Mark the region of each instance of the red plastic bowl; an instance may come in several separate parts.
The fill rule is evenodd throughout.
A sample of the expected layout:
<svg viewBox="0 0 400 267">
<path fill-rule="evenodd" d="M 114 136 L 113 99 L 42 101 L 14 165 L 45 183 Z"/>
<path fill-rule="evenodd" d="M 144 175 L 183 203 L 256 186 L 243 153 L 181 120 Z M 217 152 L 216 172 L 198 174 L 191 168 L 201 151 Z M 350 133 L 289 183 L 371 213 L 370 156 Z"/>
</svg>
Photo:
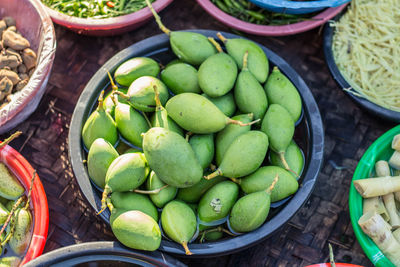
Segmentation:
<svg viewBox="0 0 400 267">
<path fill-rule="evenodd" d="M 46 241 L 47 237 L 49 220 L 49 216 L 47 198 L 42 184 L 38 176 L 36 176 L 31 195 L 31 207 L 33 207 L 33 214 L 34 222 L 32 238 L 26 254 L 21 263 L 21 266 L 42 254 Z M 27 190 L 29 190 L 34 169 L 32 167 L 24 157 L 11 147 L 7 145 L 0 150 L 0 161 L 4 163 L 15 175 Z"/>
<path fill-rule="evenodd" d="M 281 36 L 297 34 L 303 32 L 310 30 L 323 24 L 335 16 L 343 10 L 347 4 L 342 5 L 338 7 L 326 9 L 317 15 L 312 18 L 312 20 L 305 21 L 287 25 L 277 26 L 258 25 L 242 21 L 226 13 L 221 10 L 209 0 L 197 0 L 200 6 L 201 6 L 212 16 L 224 24 L 237 30 L 252 34 L 264 36 Z"/>
<path fill-rule="evenodd" d="M 152 14 L 149 8 L 145 8 L 133 13 L 121 16 L 103 19 L 81 18 L 66 15 L 50 8 L 44 5 L 47 11 L 54 22 L 80 34 L 95 36 L 107 36 L 121 34 L 137 28 L 141 26 L 152 18 Z M 155 10 L 159 12 L 169 5 L 174 0 L 158 0 L 152 4 Z"/>
</svg>

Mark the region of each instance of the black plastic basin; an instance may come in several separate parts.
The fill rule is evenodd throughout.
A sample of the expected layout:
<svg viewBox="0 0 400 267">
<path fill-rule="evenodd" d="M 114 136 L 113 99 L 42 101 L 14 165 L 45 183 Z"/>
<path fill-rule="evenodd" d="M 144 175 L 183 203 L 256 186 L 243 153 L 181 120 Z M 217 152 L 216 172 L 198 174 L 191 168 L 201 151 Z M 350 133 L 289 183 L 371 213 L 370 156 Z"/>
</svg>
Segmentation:
<svg viewBox="0 0 400 267">
<path fill-rule="evenodd" d="M 42 255 L 26 264 L 25 267 L 38 267 L 51 266 L 55 267 L 76 266 L 88 266 L 92 267 L 96 266 L 100 267 L 111 266 L 117 266 L 121 267 L 136 266 L 151 267 L 149 266 L 166 267 L 185 267 L 186 265 L 171 257 L 163 253 L 157 251 L 153 252 L 136 251 L 127 248 L 121 245 L 117 242 L 91 242 L 64 247 Z"/>
<path fill-rule="evenodd" d="M 303 101 L 303 117 L 296 127 L 295 140 L 305 153 L 306 163 L 300 181 L 301 185 L 297 193 L 287 201 L 278 207 L 272 209 L 266 222 L 259 228 L 252 232 L 231 238 L 227 238 L 216 242 L 204 243 L 192 243 L 188 246 L 193 253 L 192 257 L 216 256 L 233 253 L 246 248 L 265 239 L 290 220 L 293 215 L 301 208 L 311 194 L 320 170 L 323 158 L 324 134 L 319 109 L 309 89 L 303 80 L 284 60 L 268 49 L 260 45 L 265 52 L 270 62 L 270 70 L 276 65 L 291 80 L 298 89 Z M 137 43 L 125 49 L 117 54 L 101 67 L 89 82 L 82 93 L 74 111 L 70 127 L 69 140 L 69 155 L 78 184 L 84 196 L 97 213 L 100 209 L 101 193 L 91 184 L 86 167 L 83 163 L 87 156 L 81 140 L 81 129 L 96 103 L 101 90 L 109 88 L 109 81 L 107 71 L 113 72 L 123 62 L 132 57 L 143 56 L 151 57 L 160 62 L 164 65 L 176 57 L 170 49 L 168 35 L 160 34 Z M 179 244 L 163 239 L 159 250 L 170 253 L 185 256 L 184 250 Z M 216 31 L 204 30 L 196 30 L 196 32 L 216 38 Z M 105 211 L 100 216 L 104 221 L 109 222 L 109 212 Z M 222 34 L 228 38 L 242 38 L 238 36 L 227 33 Z"/>
</svg>

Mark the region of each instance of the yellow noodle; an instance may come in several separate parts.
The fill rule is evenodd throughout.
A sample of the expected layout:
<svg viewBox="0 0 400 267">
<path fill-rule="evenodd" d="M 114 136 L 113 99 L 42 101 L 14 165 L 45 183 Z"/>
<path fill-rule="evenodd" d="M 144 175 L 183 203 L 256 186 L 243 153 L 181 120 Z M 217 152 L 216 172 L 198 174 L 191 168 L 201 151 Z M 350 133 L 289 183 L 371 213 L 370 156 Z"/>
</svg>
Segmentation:
<svg viewBox="0 0 400 267">
<path fill-rule="evenodd" d="M 332 48 L 336 64 L 344 77 L 351 86 L 352 90 L 346 88 L 345 90 L 353 93 L 386 108 L 400 112 L 400 0 L 353 0 L 347 11 L 338 22 L 331 23 L 335 28 L 335 33 L 333 37 Z"/>
</svg>

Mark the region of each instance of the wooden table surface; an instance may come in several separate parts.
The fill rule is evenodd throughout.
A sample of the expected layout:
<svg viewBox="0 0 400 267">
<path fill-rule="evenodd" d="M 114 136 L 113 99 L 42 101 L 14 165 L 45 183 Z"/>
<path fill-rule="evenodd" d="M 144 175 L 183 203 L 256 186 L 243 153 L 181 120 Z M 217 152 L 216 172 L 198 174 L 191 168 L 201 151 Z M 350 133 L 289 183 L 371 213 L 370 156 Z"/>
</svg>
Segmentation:
<svg viewBox="0 0 400 267">
<path fill-rule="evenodd" d="M 303 78 L 311 89 L 321 111 L 325 132 L 324 164 L 313 193 L 307 202 L 290 222 L 268 239 L 250 248 L 238 253 L 222 257 L 205 259 L 181 259 L 184 263 L 195 266 L 299 266 L 328 261 L 328 243 L 332 243 L 337 262 L 344 262 L 372 266 L 355 238 L 349 218 L 348 199 L 349 187 L 355 166 L 369 145 L 383 133 L 395 125 L 371 116 L 360 109 L 342 92 L 332 78 L 325 64 L 322 48 L 321 28 L 295 36 L 274 38 L 245 35 L 266 46 L 289 62 Z M 44 252 L 72 244 L 100 240 L 114 240 L 110 228 L 97 217 L 80 193 L 75 180 L 68 157 L 67 149 L 69 124 L 75 105 L 85 85 L 102 64 L 119 51 L 138 41 L 160 33 L 160 31 L 153 20 L 139 29 L 120 36 L 96 38 L 78 35 L 56 25 L 57 49 L 54 65 L 47 90 L 38 109 L 24 122 L 14 129 L 22 130 L 24 135 L 12 143 L 13 147 L 19 150 L 37 170 L 47 193 L 50 213 L 50 223 L 47 243 Z M 176 0 L 160 14 L 166 25 L 175 30 L 188 29 L 210 29 L 230 32 L 231 30 L 211 17 L 193 0 Z"/>
</svg>

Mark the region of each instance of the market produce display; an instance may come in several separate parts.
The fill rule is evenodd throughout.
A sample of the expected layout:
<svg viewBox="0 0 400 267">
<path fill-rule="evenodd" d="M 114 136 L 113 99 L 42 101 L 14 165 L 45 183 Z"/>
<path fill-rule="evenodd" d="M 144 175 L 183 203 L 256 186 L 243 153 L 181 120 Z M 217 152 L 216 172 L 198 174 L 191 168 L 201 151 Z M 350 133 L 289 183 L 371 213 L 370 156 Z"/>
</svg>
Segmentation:
<svg viewBox="0 0 400 267">
<path fill-rule="evenodd" d="M 82 18 L 89 18 L 100 19 L 119 16 L 128 14 L 133 13 L 147 6 L 144 0 L 105 0 L 95 1 L 73 0 L 41 0 L 44 4 L 53 9 L 67 15 Z M 156 0 L 149 0 L 153 2 Z"/>
<path fill-rule="evenodd" d="M 400 133 L 393 138 L 391 145 L 392 150 L 388 161 L 378 158 L 375 164 L 375 169 L 371 176 L 376 178 L 366 178 L 353 181 L 354 186 L 358 192 L 363 198 L 363 215 L 359 218 L 358 223 L 365 234 L 369 236 L 388 259 L 396 266 L 400 266 L 400 258 L 398 254 L 400 247 L 400 235 L 398 230 L 400 226 L 400 219 L 397 208 L 397 204 L 400 199 L 400 188 L 399 184 L 400 178 L 399 174 L 400 160 Z"/>
<path fill-rule="evenodd" d="M 0 163 L 0 173 L 1 177 L 0 182 L 0 242 L 0 254 L 1 252 L 0 263 L 1 266 L 18 266 L 22 258 L 23 258 L 30 243 L 33 227 L 33 220 L 30 206 L 32 187 L 32 185 L 26 193 L 24 188 L 13 174 L 4 163 Z M 0 144 L 0 149 L 6 145 L 21 134 L 21 132 L 17 132 L 11 136 Z M 32 184 L 36 176 L 36 172 L 32 173 L 31 186 Z"/>
<path fill-rule="evenodd" d="M 5 17 L 0 20 L 0 109 L 12 101 L 13 94 L 22 90 L 26 86 L 36 67 L 37 57 L 35 52 L 29 47 L 31 46 L 29 41 L 23 37 L 16 27 L 16 21 L 11 17 Z"/>
<path fill-rule="evenodd" d="M 302 14 L 297 15 L 293 14 L 276 13 L 259 7 L 249 1 L 245 0 L 235 1 L 237 0 L 211 0 L 216 6 L 224 12 L 233 16 L 243 21 L 256 24 L 263 25 L 284 25 L 291 24 L 312 19 L 312 17 L 316 15 L 316 13 Z"/>
<path fill-rule="evenodd" d="M 355 95 L 368 100 L 378 105 L 387 109 L 400 112 L 400 91 L 398 90 L 400 83 L 400 72 L 399 47 L 400 37 L 398 29 L 400 22 L 400 18 L 398 15 L 400 11 L 400 7 L 397 0 L 385 0 L 381 1 L 373 0 L 353 0 L 346 12 L 338 21 L 330 24 L 335 28 L 332 44 L 332 49 L 335 62 L 341 74 L 351 87 L 342 89 Z"/>
<path fill-rule="evenodd" d="M 227 39 L 218 34 L 226 46 L 226 52 L 217 41 L 201 34 L 192 32 L 173 32 L 166 28 L 153 10 L 161 29 L 170 36 L 171 48 L 178 59 L 161 67 L 151 58 L 132 58 L 118 66 L 110 79 L 112 89 L 104 101 L 104 91 L 100 95 L 96 107 L 88 117 L 82 128 L 82 141 L 88 152 L 87 165 L 89 176 L 93 183 L 103 190 L 101 213 L 108 207 L 111 212 L 110 225 L 117 239 L 131 249 L 154 250 L 158 248 L 163 237 L 181 244 L 187 255 L 191 254 L 190 243 L 195 241 L 214 240 L 255 230 L 267 220 L 271 204 L 286 198 L 297 192 L 304 159 L 300 149 L 293 140 L 295 124 L 302 110 L 300 95 L 291 82 L 276 68 L 268 78 L 269 62 L 262 49 L 252 41 L 241 39 Z M 248 101 L 254 96 L 244 91 L 244 86 L 263 97 L 257 102 Z M 279 97 L 275 97 L 275 86 L 286 87 Z M 289 111 L 278 103 L 281 97 L 287 98 L 286 105 L 290 106 Z M 123 141 L 135 149 L 117 149 Z M 275 151 L 274 167 L 269 159 L 268 151 Z M 174 76 L 173 66 L 188 73 Z M 176 87 L 187 83 L 188 87 Z M 271 94 L 271 101 L 266 97 Z M 162 212 L 159 216 L 157 208 Z"/>
</svg>

